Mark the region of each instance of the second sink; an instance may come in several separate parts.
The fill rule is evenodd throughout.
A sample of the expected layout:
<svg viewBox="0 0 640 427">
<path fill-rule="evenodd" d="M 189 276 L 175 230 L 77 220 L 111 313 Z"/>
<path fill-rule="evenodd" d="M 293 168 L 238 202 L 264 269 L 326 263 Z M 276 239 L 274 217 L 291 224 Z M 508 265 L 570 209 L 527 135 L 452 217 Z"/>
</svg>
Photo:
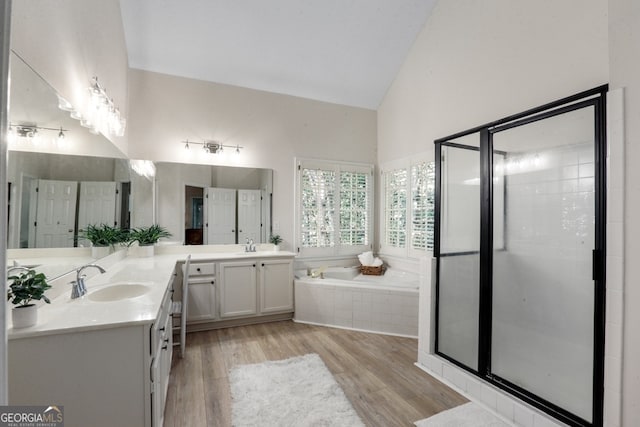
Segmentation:
<svg viewBox="0 0 640 427">
<path fill-rule="evenodd" d="M 95 291 L 88 294 L 88 298 L 93 301 L 102 302 L 107 302 L 116 301 L 133 298 L 146 294 L 151 288 L 145 285 L 132 283 L 123 283 L 119 284 L 114 284 Z"/>
</svg>

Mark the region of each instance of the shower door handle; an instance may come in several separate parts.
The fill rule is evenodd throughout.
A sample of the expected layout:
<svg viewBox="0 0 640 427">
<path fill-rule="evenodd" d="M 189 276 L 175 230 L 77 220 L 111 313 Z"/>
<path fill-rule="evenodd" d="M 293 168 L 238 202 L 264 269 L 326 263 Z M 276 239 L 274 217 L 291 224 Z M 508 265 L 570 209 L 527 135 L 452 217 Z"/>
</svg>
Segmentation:
<svg viewBox="0 0 640 427">
<path fill-rule="evenodd" d="M 603 279 L 603 260 L 601 255 L 601 251 L 594 249 L 592 252 L 592 280 L 596 281 Z"/>
</svg>

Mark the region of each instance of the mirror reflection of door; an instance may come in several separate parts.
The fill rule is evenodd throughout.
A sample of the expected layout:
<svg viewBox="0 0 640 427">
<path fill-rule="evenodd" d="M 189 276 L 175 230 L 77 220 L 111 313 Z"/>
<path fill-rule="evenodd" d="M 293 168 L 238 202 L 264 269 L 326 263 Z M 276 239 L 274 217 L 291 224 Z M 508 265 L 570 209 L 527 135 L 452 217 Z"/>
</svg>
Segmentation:
<svg viewBox="0 0 640 427">
<path fill-rule="evenodd" d="M 205 244 L 236 244 L 236 189 L 214 188 L 209 187 L 205 191 L 206 206 L 205 235 Z"/>
<path fill-rule="evenodd" d="M 261 240 L 261 190 L 238 190 L 238 243 L 244 243 L 247 239 L 252 240 L 258 244 Z"/>
<path fill-rule="evenodd" d="M 116 226 L 116 210 L 117 182 L 100 182 L 84 181 L 80 183 L 80 188 L 78 212 L 78 232 L 80 237 L 85 232 L 88 225 L 94 225 L 99 226 L 103 224 L 111 226 Z M 77 246 L 87 247 L 91 246 L 88 240 L 78 237 L 78 241 Z"/>
<path fill-rule="evenodd" d="M 75 215 L 76 209 L 77 181 L 38 180 L 38 184 L 35 190 L 37 202 L 36 220 L 33 226 L 35 237 L 35 245 L 40 248 L 74 247 Z"/>
<path fill-rule="evenodd" d="M 204 211 L 203 204 L 204 188 L 200 187 L 185 185 L 185 244 L 190 245 L 202 245 L 204 241 L 203 236 Z"/>
</svg>

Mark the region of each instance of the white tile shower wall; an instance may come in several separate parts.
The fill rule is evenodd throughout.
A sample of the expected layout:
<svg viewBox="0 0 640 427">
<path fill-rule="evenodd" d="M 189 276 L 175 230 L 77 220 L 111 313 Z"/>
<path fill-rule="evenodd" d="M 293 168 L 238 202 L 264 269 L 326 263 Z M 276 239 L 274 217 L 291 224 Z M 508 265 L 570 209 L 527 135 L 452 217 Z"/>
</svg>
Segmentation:
<svg viewBox="0 0 640 427">
<path fill-rule="evenodd" d="M 501 377 L 526 385 L 527 389 L 586 418 L 591 412 L 592 330 L 589 326 L 593 315 L 593 293 L 591 274 L 591 254 L 595 239 L 593 219 L 595 205 L 593 143 L 589 142 L 507 156 L 508 170 L 513 173 L 506 177 L 505 251 L 497 251 L 494 256 L 492 362 L 492 371 Z M 552 375 L 562 369 L 564 376 Z M 540 351 L 551 347 L 554 351 Z"/>
</svg>

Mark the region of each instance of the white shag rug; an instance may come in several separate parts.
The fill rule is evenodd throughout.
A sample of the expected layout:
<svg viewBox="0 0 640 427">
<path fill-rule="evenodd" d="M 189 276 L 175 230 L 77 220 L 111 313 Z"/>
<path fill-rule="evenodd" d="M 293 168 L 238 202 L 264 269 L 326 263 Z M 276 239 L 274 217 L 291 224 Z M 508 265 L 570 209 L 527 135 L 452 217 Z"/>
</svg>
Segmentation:
<svg viewBox="0 0 640 427">
<path fill-rule="evenodd" d="M 477 404 L 470 402 L 460 406 L 450 409 L 414 423 L 418 427 L 508 427 L 511 426 L 500 419 Z"/>
<path fill-rule="evenodd" d="M 233 402 L 232 409 L 232 426 L 294 426 L 298 427 L 313 426 L 359 427 L 364 425 L 353 408 L 340 387 L 317 354 L 308 354 L 303 356 L 277 361 L 273 361 L 256 364 L 238 366 L 232 369 L 229 377 Z"/>
</svg>

